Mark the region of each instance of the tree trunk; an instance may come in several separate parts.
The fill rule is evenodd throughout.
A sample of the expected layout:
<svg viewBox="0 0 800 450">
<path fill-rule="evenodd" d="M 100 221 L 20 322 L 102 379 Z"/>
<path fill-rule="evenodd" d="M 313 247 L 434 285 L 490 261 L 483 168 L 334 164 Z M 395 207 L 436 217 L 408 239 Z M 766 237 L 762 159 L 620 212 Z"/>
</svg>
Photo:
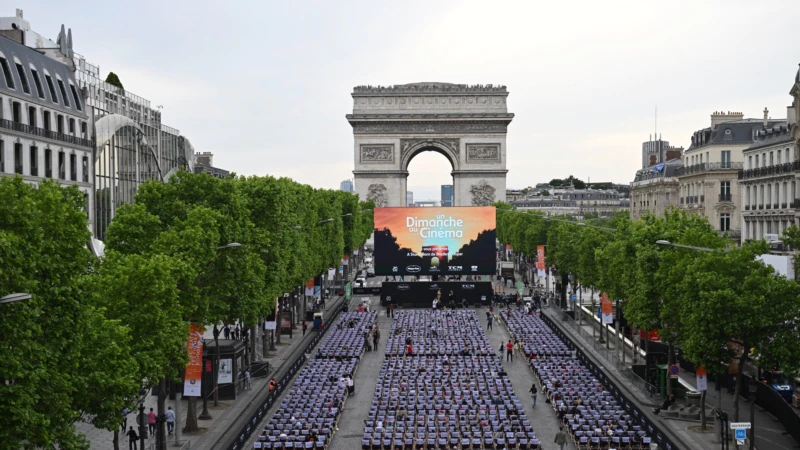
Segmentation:
<svg viewBox="0 0 800 450">
<path fill-rule="evenodd" d="M 700 412 L 701 426 L 701 430 L 705 430 L 707 425 L 706 414 L 705 406 L 706 404 L 706 391 L 702 391 L 701 396 L 701 407 Z"/>
<path fill-rule="evenodd" d="M 280 335 L 281 337 L 281 326 L 280 321 L 281 323 L 282 304 L 283 300 L 280 296 L 277 303 L 278 307 L 276 313 L 276 329 L 274 334 L 275 336 L 275 344 L 281 344 Z"/>
<path fill-rule="evenodd" d="M 113 450 L 120 450 L 119 445 L 119 429 L 115 429 L 113 432 Z"/>
<path fill-rule="evenodd" d="M 674 348 L 672 342 L 668 342 L 668 356 L 666 380 L 666 392 L 667 396 L 672 395 L 672 377 L 669 372 L 669 368 L 674 364 Z"/>
<path fill-rule="evenodd" d="M 159 384 L 157 403 L 157 409 L 160 417 L 166 410 L 166 400 L 167 394 L 166 389 L 167 379 L 162 379 Z M 166 450 L 167 444 L 166 421 L 161 421 L 157 427 L 157 437 L 154 441 L 157 443 L 156 450 Z"/>
<path fill-rule="evenodd" d="M 183 431 L 186 432 L 193 432 L 199 430 L 197 418 L 198 417 L 197 408 L 197 397 L 191 396 L 193 397 L 188 397 L 187 406 L 187 412 L 186 425 Z"/>
<path fill-rule="evenodd" d="M 747 342 L 743 342 L 742 347 L 742 353 L 739 358 L 738 365 L 736 373 L 736 384 L 735 388 L 733 404 L 734 408 L 734 421 L 739 423 L 739 399 L 742 387 L 742 379 L 743 369 L 746 362 L 748 353 L 749 345 Z"/>
</svg>

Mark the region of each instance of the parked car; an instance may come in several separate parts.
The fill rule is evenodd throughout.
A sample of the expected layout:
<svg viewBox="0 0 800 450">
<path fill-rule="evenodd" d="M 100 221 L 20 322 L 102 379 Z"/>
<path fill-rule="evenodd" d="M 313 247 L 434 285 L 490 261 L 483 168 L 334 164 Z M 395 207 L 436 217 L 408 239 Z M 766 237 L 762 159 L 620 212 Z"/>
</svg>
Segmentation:
<svg viewBox="0 0 800 450">
<path fill-rule="evenodd" d="M 366 287 L 366 278 L 362 277 L 357 277 L 355 281 L 355 287 Z"/>
<path fill-rule="evenodd" d="M 375 275 L 375 270 L 373 267 L 369 267 L 366 271 L 366 276 L 369 277 L 374 277 Z"/>
</svg>

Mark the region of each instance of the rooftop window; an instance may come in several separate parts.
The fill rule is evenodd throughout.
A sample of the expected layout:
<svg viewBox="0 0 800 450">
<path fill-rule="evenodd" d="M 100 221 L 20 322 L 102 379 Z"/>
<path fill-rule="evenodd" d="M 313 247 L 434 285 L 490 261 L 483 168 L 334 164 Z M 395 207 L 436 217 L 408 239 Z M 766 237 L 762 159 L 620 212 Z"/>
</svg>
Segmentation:
<svg viewBox="0 0 800 450">
<path fill-rule="evenodd" d="M 61 79 L 57 79 L 58 86 L 65 104 L 68 108 L 70 105 L 69 96 L 68 98 L 66 91 L 63 81 Z"/>
<path fill-rule="evenodd" d="M 52 100 L 55 103 L 59 103 L 58 99 L 52 79 L 49 75 L 45 74 L 46 83 L 47 83 Z"/>
<path fill-rule="evenodd" d="M 30 94 L 30 86 L 29 86 L 26 74 L 22 65 L 17 63 L 16 65 L 17 71 L 21 81 L 23 90 L 26 94 Z"/>
<path fill-rule="evenodd" d="M 35 69 L 31 69 L 32 76 L 37 90 L 38 96 L 43 99 L 45 98 L 44 92 L 42 86 L 38 73 Z"/>
<path fill-rule="evenodd" d="M 76 106 L 77 110 L 82 111 L 82 108 L 77 91 L 74 85 L 70 83 L 70 89 Z"/>
<path fill-rule="evenodd" d="M 8 61 L 4 58 L 0 56 L 0 70 L 2 70 L 5 80 L 7 87 L 12 89 L 16 88 L 9 68 Z"/>
</svg>

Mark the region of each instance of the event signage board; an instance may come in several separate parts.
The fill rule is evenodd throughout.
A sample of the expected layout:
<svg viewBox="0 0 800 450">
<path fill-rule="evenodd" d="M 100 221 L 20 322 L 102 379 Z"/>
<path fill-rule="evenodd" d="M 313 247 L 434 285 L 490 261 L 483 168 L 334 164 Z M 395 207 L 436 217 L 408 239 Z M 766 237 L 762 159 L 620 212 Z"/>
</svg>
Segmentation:
<svg viewBox="0 0 800 450">
<path fill-rule="evenodd" d="M 605 324 L 609 324 L 613 323 L 613 306 L 611 301 L 606 293 L 601 293 L 601 301 L 602 323 Z"/>
<path fill-rule="evenodd" d="M 545 250 L 545 246 L 540 244 L 537 248 L 537 260 L 536 265 L 537 269 L 537 273 L 539 277 L 546 277 Z"/>
<path fill-rule="evenodd" d="M 375 274 L 380 275 L 487 275 L 495 273 L 496 211 L 494 207 L 455 207 L 405 208 L 376 208 L 374 214 Z"/>
<path fill-rule="evenodd" d="M 202 371 L 203 347 L 203 334 L 201 328 L 194 324 L 190 324 L 189 331 L 189 336 L 187 342 L 187 349 L 189 361 L 186 367 L 185 373 L 184 390 L 183 395 L 189 397 L 197 397 L 201 396 Z"/>
</svg>

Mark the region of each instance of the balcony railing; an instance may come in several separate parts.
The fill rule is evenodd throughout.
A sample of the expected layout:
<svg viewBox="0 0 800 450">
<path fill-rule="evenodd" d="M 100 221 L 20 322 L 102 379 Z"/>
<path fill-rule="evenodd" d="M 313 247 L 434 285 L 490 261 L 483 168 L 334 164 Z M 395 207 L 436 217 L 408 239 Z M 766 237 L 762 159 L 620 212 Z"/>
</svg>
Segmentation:
<svg viewBox="0 0 800 450">
<path fill-rule="evenodd" d="M 732 200 L 732 194 L 730 193 L 720 193 L 719 196 L 719 202 L 731 202 Z"/>
<path fill-rule="evenodd" d="M 740 170 L 744 167 L 742 162 L 728 162 L 724 163 L 704 163 L 676 168 L 676 176 L 682 176 L 707 172 Z"/>
<path fill-rule="evenodd" d="M 29 125 L 4 119 L 0 119 L 0 128 L 11 130 L 36 136 L 56 140 L 70 144 L 86 147 L 93 147 L 93 142 L 90 140 L 62 133 L 55 132 L 41 128 L 34 127 Z"/>
<path fill-rule="evenodd" d="M 800 160 L 792 162 L 756 168 L 739 171 L 739 179 L 747 179 L 791 173 L 800 169 Z"/>
</svg>

